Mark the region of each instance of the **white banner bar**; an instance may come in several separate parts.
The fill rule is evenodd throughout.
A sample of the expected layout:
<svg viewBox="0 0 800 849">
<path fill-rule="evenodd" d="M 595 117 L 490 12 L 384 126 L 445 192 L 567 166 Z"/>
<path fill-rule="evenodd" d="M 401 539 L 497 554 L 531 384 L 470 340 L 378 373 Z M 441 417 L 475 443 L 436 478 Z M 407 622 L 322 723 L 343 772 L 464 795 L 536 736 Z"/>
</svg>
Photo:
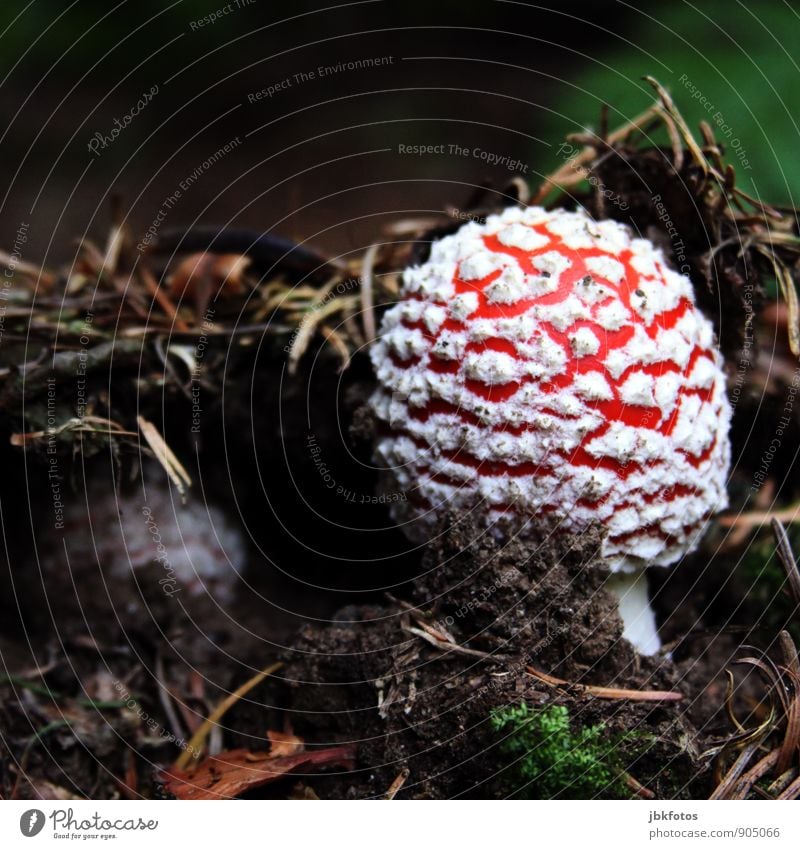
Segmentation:
<svg viewBox="0 0 800 849">
<path fill-rule="evenodd" d="M 65 802 L 0 802 L 0 846 L 8 848 L 81 842 L 116 846 L 230 849 L 247 846 L 294 847 L 324 847 L 328 849 L 406 849 L 444 844 L 455 847 L 496 847 L 504 844 L 528 847 L 590 847 L 596 849 L 641 849 L 645 847 L 746 847 L 752 849 L 800 846 L 800 807 L 789 803 L 761 802 L 693 802 L 597 801 L 513 802 L 491 801 L 416 802 L 404 801 L 381 802 L 217 801 L 184 803 L 164 801 Z"/>
</svg>

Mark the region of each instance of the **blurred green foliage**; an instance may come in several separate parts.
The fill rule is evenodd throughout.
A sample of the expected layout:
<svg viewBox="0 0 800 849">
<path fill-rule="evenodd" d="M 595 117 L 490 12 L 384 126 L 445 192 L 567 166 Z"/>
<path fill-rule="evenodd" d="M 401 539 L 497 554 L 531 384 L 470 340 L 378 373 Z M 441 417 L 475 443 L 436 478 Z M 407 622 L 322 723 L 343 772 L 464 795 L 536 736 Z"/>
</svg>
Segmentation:
<svg viewBox="0 0 800 849">
<path fill-rule="evenodd" d="M 522 3 L 505 7 L 519 17 L 506 62 L 522 64 L 541 76 L 545 90 L 535 98 L 543 105 L 530 132 L 555 146 L 531 151 L 537 170 L 547 174 L 560 165 L 556 143 L 568 133 L 597 126 L 601 105 L 609 104 L 611 126 L 619 125 L 644 110 L 655 96 L 642 77 L 651 74 L 667 87 L 693 128 L 704 118 L 727 146 L 743 189 L 774 203 L 800 203 L 800 158 L 796 154 L 800 125 L 795 102 L 800 69 L 796 46 L 800 41 L 800 10 L 784 0 L 747 4 L 741 0 L 709 0 L 696 6 L 684 0 L 673 3 L 603 3 L 609 12 L 588 41 L 573 38 L 581 20 L 591 14 L 589 2 L 575 2 L 535 5 L 524 15 Z M 143 62 L 149 78 L 160 79 L 207 52 L 218 76 L 231 60 L 216 49 L 226 41 L 267 55 L 285 48 L 282 31 L 268 26 L 281 18 L 304 20 L 303 13 L 328 4 L 272 4 L 258 0 L 185 38 L 192 22 L 226 5 L 225 0 L 186 0 L 166 4 L 153 0 L 142 0 L 134 6 L 87 0 L 66 4 L 9 0 L 0 5 L 0 70 L 4 73 L 18 63 L 32 86 L 47 74 L 85 71 L 105 56 L 103 70 L 119 76 Z M 373 26 L 416 26 L 437 15 L 453 26 L 504 32 L 509 25 L 497 14 L 504 6 L 487 0 L 445 0 L 440 4 L 409 0 L 399 12 L 388 4 L 355 5 L 350 26 L 355 31 Z M 547 39 L 558 46 L 558 56 L 545 49 L 543 58 L 519 59 L 536 46 L 537 24 L 553 16 L 560 18 L 559 37 Z M 492 90 L 492 75 L 503 76 L 496 66 L 486 65 L 487 89 Z M 326 19 L 309 17 L 312 36 Z M 519 96 L 525 96 L 528 77 L 519 75 Z M 498 52 L 495 65 L 502 65 L 503 56 Z M 387 20 L 369 17 L 386 13 Z M 196 73 L 206 66 L 193 64 Z M 393 115 L 401 108 L 390 104 Z"/>
<path fill-rule="evenodd" d="M 537 127 L 537 136 L 553 140 L 588 127 L 596 129 L 602 103 L 609 104 L 609 124 L 612 128 L 636 116 L 654 100 L 654 92 L 641 78 L 651 74 L 667 87 L 694 131 L 701 119 L 711 124 L 718 140 L 724 142 L 742 188 L 774 203 L 800 203 L 800 159 L 797 155 L 798 136 L 797 91 L 800 75 L 796 47 L 800 40 L 800 12 L 793 5 L 776 0 L 751 5 L 731 0 L 710 0 L 696 7 L 683 2 L 633 9 L 625 34 L 613 39 L 598 32 L 599 52 L 583 57 L 572 57 L 578 73 L 565 76 L 544 127 Z M 548 174 L 559 162 L 539 163 L 540 169 Z"/>
</svg>

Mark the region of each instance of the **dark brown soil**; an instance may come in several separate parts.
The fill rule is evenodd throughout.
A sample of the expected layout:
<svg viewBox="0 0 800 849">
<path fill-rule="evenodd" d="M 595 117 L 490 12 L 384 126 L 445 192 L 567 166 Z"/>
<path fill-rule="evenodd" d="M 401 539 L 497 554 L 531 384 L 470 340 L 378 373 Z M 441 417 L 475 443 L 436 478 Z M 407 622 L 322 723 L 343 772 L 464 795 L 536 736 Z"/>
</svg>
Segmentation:
<svg viewBox="0 0 800 849">
<path fill-rule="evenodd" d="M 464 523 L 449 522 L 424 556 L 424 575 L 416 581 L 409 603 L 391 602 L 381 606 L 344 608 L 330 626 L 307 625 L 288 661 L 286 676 L 292 680 L 290 706 L 297 731 L 322 734 L 325 741 L 357 741 L 363 769 L 345 780 L 347 796 L 381 796 L 404 769 L 410 774 L 399 795 L 411 798 L 483 797 L 509 793 L 497 736 L 488 722 L 493 710 L 523 701 L 533 705 L 564 704 L 579 724 L 603 723 L 610 733 L 623 730 L 655 735 L 644 756 L 640 751 L 630 769 L 660 797 L 688 796 L 702 785 L 703 768 L 698 764 L 696 735 L 681 705 L 598 699 L 578 693 L 574 687 L 552 688 L 524 671 L 531 665 L 571 682 L 621 688 L 671 690 L 678 679 L 677 669 L 667 661 L 639 657 L 622 637 L 615 599 L 601 587 L 606 572 L 594 561 L 599 539 L 593 532 L 568 544 L 549 540 L 545 534 L 535 543 L 500 546 Z M 457 646 L 469 648 L 471 655 L 425 641 L 421 623 L 450 635 Z M 340 796 L 341 779 L 324 779 L 317 789 Z"/>
</svg>

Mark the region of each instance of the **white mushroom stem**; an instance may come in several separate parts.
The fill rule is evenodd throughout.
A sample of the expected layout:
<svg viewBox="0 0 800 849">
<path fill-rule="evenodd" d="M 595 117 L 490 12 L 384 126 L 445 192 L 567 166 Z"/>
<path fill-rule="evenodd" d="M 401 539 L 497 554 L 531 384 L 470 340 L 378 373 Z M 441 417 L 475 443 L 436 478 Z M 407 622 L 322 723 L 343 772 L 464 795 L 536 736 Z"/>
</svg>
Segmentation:
<svg viewBox="0 0 800 849">
<path fill-rule="evenodd" d="M 662 648 L 656 625 L 655 616 L 649 604 L 647 578 L 644 570 L 638 569 L 632 572 L 614 572 L 607 580 L 605 587 L 616 595 L 619 601 L 619 612 L 624 626 L 623 635 L 641 654 L 648 655 L 656 654 Z"/>
</svg>

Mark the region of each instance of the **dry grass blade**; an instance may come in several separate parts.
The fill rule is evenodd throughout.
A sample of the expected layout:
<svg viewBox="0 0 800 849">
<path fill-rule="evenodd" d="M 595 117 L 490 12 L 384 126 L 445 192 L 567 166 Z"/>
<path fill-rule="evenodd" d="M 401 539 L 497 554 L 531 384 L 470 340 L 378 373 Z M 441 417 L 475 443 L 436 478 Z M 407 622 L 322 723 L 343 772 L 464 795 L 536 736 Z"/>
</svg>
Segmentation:
<svg viewBox="0 0 800 849">
<path fill-rule="evenodd" d="M 776 771 L 780 775 L 787 771 L 800 753 L 800 663 L 796 647 L 789 633 L 784 630 L 779 634 L 779 641 L 784 658 L 785 665 L 779 670 L 783 673 L 785 684 L 784 689 L 791 692 L 793 697 L 788 700 L 788 706 L 785 710 L 786 720 L 786 727 L 783 741 L 780 748 Z"/>
<path fill-rule="evenodd" d="M 787 327 L 790 349 L 794 357 L 800 357 L 800 305 L 794 280 L 789 270 L 782 260 L 771 249 L 758 245 L 754 248 L 767 258 L 772 264 L 781 294 L 785 301 L 788 312 Z"/>
<path fill-rule="evenodd" d="M 750 736 L 750 733 L 738 719 L 733 709 L 733 695 L 735 690 L 733 674 L 729 668 L 724 671 L 728 677 L 728 685 L 725 694 L 725 710 L 732 725 L 736 730 L 738 736 L 735 738 L 738 742 L 743 741 Z M 720 750 L 716 750 L 713 754 L 718 754 Z M 734 740 L 733 736 L 729 741 Z M 705 754 L 711 754 L 711 751 Z"/>
<path fill-rule="evenodd" d="M 800 502 L 778 511 L 753 511 L 733 516 L 725 516 L 719 519 L 719 524 L 723 527 L 753 529 L 774 521 L 791 524 L 800 521 Z"/>
<path fill-rule="evenodd" d="M 39 282 L 47 292 L 52 289 L 56 282 L 57 278 L 54 274 L 41 267 L 22 260 L 16 255 L 13 256 L 4 251 L 0 251 L 0 264 L 7 273 L 27 278 L 34 282 Z"/>
<path fill-rule="evenodd" d="M 654 78 L 646 75 L 643 79 L 652 86 L 658 95 L 664 110 L 677 129 L 692 157 L 695 162 L 704 172 L 708 172 L 708 162 L 702 150 L 697 143 L 685 120 L 675 105 L 666 89 Z"/>
<path fill-rule="evenodd" d="M 596 144 L 581 137 L 585 144 L 584 148 L 572 156 L 554 172 L 546 177 L 532 197 L 531 203 L 535 205 L 543 202 L 553 191 L 567 188 L 583 181 L 587 175 L 586 164 L 595 158 L 597 154 Z M 632 134 L 642 129 L 658 115 L 658 106 L 651 106 L 627 124 L 608 135 L 605 144 L 611 146 L 622 141 Z M 593 142 L 600 141 L 595 136 Z"/>
<path fill-rule="evenodd" d="M 779 666 L 763 652 L 761 657 L 749 656 L 736 660 L 733 664 L 748 666 L 757 671 L 767 686 L 766 697 L 769 701 L 769 715 L 757 726 L 747 731 L 734 715 L 731 703 L 732 688 L 730 685 L 725 707 L 737 732 L 719 746 L 707 751 L 705 755 L 717 755 L 714 771 L 717 785 L 710 799 L 744 799 L 753 791 L 767 798 L 774 798 L 771 794 L 777 787 L 785 787 L 794 777 L 793 761 L 800 763 L 800 664 L 796 648 L 788 632 L 782 631 L 779 637 L 779 643 L 784 659 L 784 665 Z M 771 749 L 752 766 L 751 762 L 756 753 L 767 748 L 767 741 L 781 727 L 783 731 L 780 745 Z M 777 777 L 767 792 L 756 783 L 770 773 Z M 739 751 L 736 759 L 726 772 L 722 773 L 722 764 L 731 751 Z M 780 715 L 776 707 L 779 703 L 781 710 Z M 732 674 L 727 670 L 730 683 Z M 752 651 L 752 647 L 742 647 Z"/>
<path fill-rule="evenodd" d="M 219 721 L 230 708 L 267 677 L 277 671 L 284 665 L 280 661 L 268 666 L 256 674 L 223 700 L 200 726 L 191 738 L 184 752 L 179 756 L 174 765 L 175 769 L 184 770 L 193 761 L 198 760 L 206 739 L 214 727 L 216 727 Z"/>
<path fill-rule="evenodd" d="M 340 374 L 346 370 L 350 362 L 350 353 L 348 348 L 341 333 L 325 324 L 321 324 L 319 329 L 322 336 L 336 351 L 339 355 L 341 360 L 341 364 L 338 370 Z"/>
<path fill-rule="evenodd" d="M 385 794 L 385 800 L 393 800 L 406 782 L 410 774 L 410 770 L 408 768 L 404 768 L 395 778 Z"/>
<path fill-rule="evenodd" d="M 360 291 L 363 329 L 366 343 L 372 343 L 376 337 L 376 324 L 375 320 L 373 291 L 374 281 L 374 268 L 380 246 L 376 243 L 370 246 L 364 254 L 361 273 L 361 286 Z"/>
<path fill-rule="evenodd" d="M 317 328 L 328 316 L 353 307 L 360 301 L 358 295 L 348 297 L 334 297 L 319 306 L 314 307 L 305 314 L 301 320 L 290 346 L 288 361 L 288 369 L 290 376 L 295 374 L 299 361 L 305 352 Z"/>
<path fill-rule="evenodd" d="M 115 274 L 117 270 L 120 255 L 125 237 L 125 230 L 119 225 L 115 224 L 110 229 L 100 270 L 100 275 L 109 277 Z"/>
<path fill-rule="evenodd" d="M 788 787 L 777 796 L 777 800 L 797 800 L 800 796 L 800 776 L 798 776 Z"/>
<path fill-rule="evenodd" d="M 682 169 L 684 162 L 684 150 L 681 141 L 681 137 L 676 125 L 667 111 L 662 109 L 659 113 L 663 121 L 668 133 L 672 150 L 673 158 L 673 165 L 676 172 L 678 172 Z"/>
<path fill-rule="evenodd" d="M 178 332 L 190 332 L 190 328 L 186 322 L 178 315 L 177 310 L 167 294 L 146 266 L 140 264 L 139 269 L 140 276 L 144 285 L 148 292 L 157 302 L 161 307 L 164 312 L 170 319 Z"/>
<path fill-rule="evenodd" d="M 156 458 L 165 470 L 182 496 L 185 494 L 186 489 L 192 485 L 192 481 L 188 473 L 169 447 L 155 426 L 142 416 L 137 416 L 137 421 L 142 435 L 153 452 Z"/>
<path fill-rule="evenodd" d="M 183 730 L 173 703 L 174 695 L 166 680 L 164 665 L 163 654 L 158 652 L 155 663 L 155 675 L 158 686 L 158 690 L 159 700 L 170 725 L 172 731 L 178 739 L 184 739 L 184 735 Z"/>
<path fill-rule="evenodd" d="M 800 659 L 798 655 L 797 649 L 788 631 L 782 630 L 779 635 L 779 641 L 784 658 L 785 666 L 784 671 L 788 673 L 792 679 L 792 683 L 795 689 L 800 681 Z"/>
<path fill-rule="evenodd" d="M 71 418 L 56 428 L 46 430 L 12 434 L 9 440 L 11 445 L 18 447 L 25 447 L 42 440 L 49 439 L 67 432 L 77 433 L 98 434 L 113 436 L 121 436 L 136 437 L 138 433 L 126 430 L 122 425 L 105 418 L 93 416 L 85 416 L 81 418 Z"/>
<path fill-rule="evenodd" d="M 734 793 L 740 778 L 745 772 L 753 756 L 769 732 L 767 730 L 753 739 L 742 748 L 732 766 L 723 776 L 719 777 L 717 785 L 708 799 L 714 800 L 727 799 Z M 724 753 L 724 749 L 717 764 L 720 764 Z"/>
<path fill-rule="evenodd" d="M 778 760 L 776 764 L 776 772 L 780 775 L 789 769 L 800 751 L 800 701 L 796 695 L 786 716 L 786 728 L 783 741 L 778 752 Z"/>
<path fill-rule="evenodd" d="M 783 567 L 786 572 L 791 590 L 797 604 L 800 605 L 800 572 L 787 534 L 781 522 L 773 515 L 771 522 L 772 529 L 776 539 L 777 553 Z"/>
<path fill-rule="evenodd" d="M 754 668 L 760 673 L 766 684 L 768 689 L 768 693 L 771 699 L 776 695 L 784 711 L 788 709 L 788 700 L 784 688 L 781 673 L 775 663 L 765 654 L 761 658 L 749 656 L 738 660 L 733 661 L 733 665 L 748 665 Z M 745 647 L 751 650 L 753 647 Z"/>
<path fill-rule="evenodd" d="M 446 637 L 421 621 L 417 620 L 418 628 L 407 623 L 402 624 L 402 630 L 419 638 L 441 651 L 500 662 L 509 659 L 506 655 L 495 654 L 483 651 L 468 648 L 457 643 L 451 638 Z"/>
<path fill-rule="evenodd" d="M 728 668 L 726 671 L 728 682 L 725 699 L 725 709 L 731 723 L 740 735 L 748 735 L 747 729 L 738 721 L 733 708 L 733 700 L 735 689 L 735 680 L 732 672 Z"/>
<path fill-rule="evenodd" d="M 778 758 L 778 751 L 772 751 L 762 758 L 742 776 L 734 785 L 729 793 L 723 798 L 732 799 L 745 799 L 758 781 L 775 768 Z"/>
</svg>

